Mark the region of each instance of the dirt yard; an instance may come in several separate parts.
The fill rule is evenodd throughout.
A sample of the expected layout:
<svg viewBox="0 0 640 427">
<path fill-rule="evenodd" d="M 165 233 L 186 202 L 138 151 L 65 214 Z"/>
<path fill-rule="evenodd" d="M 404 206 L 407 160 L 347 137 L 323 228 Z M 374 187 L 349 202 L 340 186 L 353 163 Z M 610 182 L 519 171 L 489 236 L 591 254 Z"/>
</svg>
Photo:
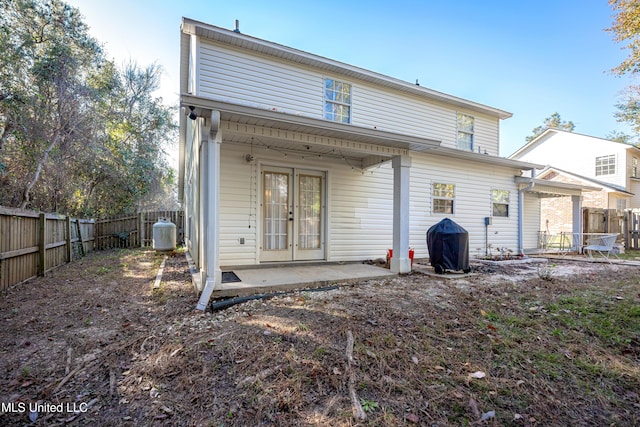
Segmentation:
<svg viewBox="0 0 640 427">
<path fill-rule="evenodd" d="M 323 292 L 303 291 L 267 300 L 247 302 L 216 313 L 195 311 L 196 301 L 184 256 L 176 252 L 167 258 L 160 289 L 152 289 L 163 256 L 148 250 L 97 252 L 1 294 L 0 426 L 36 425 L 139 426 L 308 426 L 412 426 L 508 425 L 519 426 L 640 426 L 640 267 L 560 262 L 545 265 L 475 266 L 473 276 L 449 279 L 416 273 L 387 280 L 368 281 Z"/>
</svg>

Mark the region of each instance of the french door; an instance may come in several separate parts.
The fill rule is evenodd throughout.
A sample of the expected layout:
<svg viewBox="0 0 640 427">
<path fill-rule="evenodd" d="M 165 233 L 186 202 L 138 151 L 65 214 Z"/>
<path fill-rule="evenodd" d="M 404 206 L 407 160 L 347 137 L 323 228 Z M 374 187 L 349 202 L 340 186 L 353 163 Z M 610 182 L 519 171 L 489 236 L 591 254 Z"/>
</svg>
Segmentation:
<svg viewBox="0 0 640 427">
<path fill-rule="evenodd" d="M 266 167 L 261 171 L 262 193 L 262 203 L 261 207 L 262 221 L 262 237 L 260 255 L 260 262 L 315 260 L 325 259 L 325 246 L 324 242 L 325 226 L 325 172 L 292 168 Z"/>
</svg>

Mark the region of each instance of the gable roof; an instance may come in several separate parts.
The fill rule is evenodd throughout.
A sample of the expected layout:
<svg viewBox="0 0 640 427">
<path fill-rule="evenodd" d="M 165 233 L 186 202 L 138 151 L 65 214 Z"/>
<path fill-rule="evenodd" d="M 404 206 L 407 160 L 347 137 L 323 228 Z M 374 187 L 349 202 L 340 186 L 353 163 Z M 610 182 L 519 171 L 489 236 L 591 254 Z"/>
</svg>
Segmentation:
<svg viewBox="0 0 640 427">
<path fill-rule="evenodd" d="M 623 187 L 613 184 L 591 178 L 580 175 L 564 170 L 551 166 L 547 166 L 536 175 L 536 179 L 544 179 L 544 176 L 554 172 L 572 177 L 576 179 L 587 183 L 587 185 L 600 187 L 607 190 L 624 194 L 630 196 L 635 194 L 629 192 Z"/>
<path fill-rule="evenodd" d="M 569 134 L 600 140 L 605 143 L 616 144 L 620 144 L 629 149 L 636 149 L 640 154 L 640 148 L 633 145 L 623 143 L 589 135 L 552 128 L 548 128 L 535 138 L 521 147 L 508 157 L 512 159 L 518 158 L 537 146 L 539 145 L 547 139 L 555 134 Z"/>
<path fill-rule="evenodd" d="M 362 80 L 376 85 L 394 89 L 403 92 L 477 112 L 502 119 L 511 117 L 512 113 L 482 104 L 440 92 L 348 64 L 254 37 L 184 17 L 182 17 L 182 24 L 180 88 L 181 93 L 186 93 L 188 85 L 189 40 L 190 35 L 196 35 L 210 40 L 262 54 L 271 56 L 315 68 L 327 72 L 338 74 L 349 78 Z"/>
</svg>

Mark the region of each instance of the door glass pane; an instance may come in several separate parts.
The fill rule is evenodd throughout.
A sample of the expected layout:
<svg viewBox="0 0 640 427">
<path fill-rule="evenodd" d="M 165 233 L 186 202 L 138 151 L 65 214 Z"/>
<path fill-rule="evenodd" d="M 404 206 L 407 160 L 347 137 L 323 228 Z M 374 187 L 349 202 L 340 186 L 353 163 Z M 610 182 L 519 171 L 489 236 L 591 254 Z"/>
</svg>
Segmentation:
<svg viewBox="0 0 640 427">
<path fill-rule="evenodd" d="M 299 175 L 299 193 L 298 246 L 299 249 L 315 249 L 320 248 L 321 242 L 321 177 L 313 176 Z"/>
<path fill-rule="evenodd" d="M 264 250 L 280 250 L 287 249 L 287 240 L 289 209 L 288 186 L 289 188 L 289 175 L 285 173 L 265 172 L 264 175 Z"/>
</svg>

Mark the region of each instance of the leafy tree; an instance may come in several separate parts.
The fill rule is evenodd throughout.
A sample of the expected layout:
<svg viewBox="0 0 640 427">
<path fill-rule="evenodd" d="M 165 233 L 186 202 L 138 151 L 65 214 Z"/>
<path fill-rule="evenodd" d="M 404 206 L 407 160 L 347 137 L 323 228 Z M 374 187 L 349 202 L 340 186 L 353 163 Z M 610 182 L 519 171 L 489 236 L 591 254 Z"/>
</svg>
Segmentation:
<svg viewBox="0 0 640 427">
<path fill-rule="evenodd" d="M 626 43 L 624 47 L 630 50 L 629 56 L 618 66 L 611 70 L 616 74 L 620 75 L 628 73 L 637 74 L 640 70 L 640 3 L 636 0 L 609 0 L 609 3 L 615 13 L 612 27 L 606 30 L 613 34 L 614 41 L 621 43 Z"/>
<path fill-rule="evenodd" d="M 149 197 L 154 198 L 153 193 L 164 193 L 168 185 L 174 184 L 171 173 L 164 159 L 164 147 L 168 146 L 176 140 L 177 127 L 173 121 L 171 108 L 164 106 L 161 98 L 155 98 L 151 95 L 159 86 L 161 70 L 156 64 L 143 68 L 132 62 L 124 65 L 122 70 L 118 70 L 112 64 L 93 82 L 102 87 L 106 86 L 110 89 L 100 102 L 99 111 L 105 122 L 100 136 L 101 144 L 99 163 L 84 171 L 86 191 L 91 197 L 83 201 L 83 211 L 94 213 L 113 213 L 109 206 L 127 206 L 129 210 L 137 209 L 144 199 Z"/>
<path fill-rule="evenodd" d="M 620 75 L 628 74 L 637 75 L 640 73 L 640 3 L 636 0 L 609 0 L 609 3 L 615 13 L 612 27 L 606 30 L 612 33 L 615 41 L 621 43 L 626 43 L 624 47 L 630 50 L 628 57 L 618 66 L 612 70 L 615 74 Z M 634 85 L 630 85 L 627 89 L 621 103 L 616 105 L 618 111 L 614 114 L 619 122 L 625 122 L 631 125 L 636 135 L 635 139 L 638 140 L 638 135 L 640 135 L 640 86 Z M 628 138 L 624 138 L 626 143 L 632 143 L 635 137 L 629 136 Z"/>
<path fill-rule="evenodd" d="M 172 110 L 151 94 L 158 88 L 161 70 L 156 64 L 143 68 L 131 62 L 120 68 L 105 59 L 97 41 L 91 38 L 77 10 L 58 0 L 0 0 L 0 204 L 51 211 L 60 211 L 74 214 L 97 215 L 133 211 L 151 200 L 163 200 L 162 194 L 170 194 L 175 180 L 165 161 L 164 149 L 176 139 L 176 127 L 172 119 Z"/>
<path fill-rule="evenodd" d="M 615 114 L 618 121 L 629 123 L 636 135 L 640 135 L 640 86 L 636 85 L 632 85 L 627 88 L 621 103 L 617 104 L 616 106 L 618 110 Z"/>
<path fill-rule="evenodd" d="M 572 132 L 574 131 L 575 127 L 574 123 L 570 121 L 562 121 L 561 117 L 559 113 L 555 112 L 550 116 L 545 119 L 542 126 L 538 126 L 532 130 L 532 135 L 525 138 L 527 143 L 533 140 L 543 133 L 546 129 L 557 129 Z"/>
<path fill-rule="evenodd" d="M 621 143 L 632 145 L 636 145 L 634 141 L 632 136 L 627 134 L 623 132 L 615 131 L 611 132 L 605 136 L 605 139 Z"/>
<path fill-rule="evenodd" d="M 11 203 L 23 208 L 31 205 L 33 190 L 54 151 L 68 148 L 81 137 L 84 125 L 90 121 L 90 113 L 84 108 L 86 99 L 91 95 L 81 79 L 100 65 L 102 58 L 98 43 L 88 36 L 86 25 L 81 20 L 78 11 L 57 0 L 42 2 L 31 0 L 0 0 L 0 45 L 2 52 L 0 98 L 0 115 L 2 119 L 2 161 L 13 191 Z"/>
</svg>

